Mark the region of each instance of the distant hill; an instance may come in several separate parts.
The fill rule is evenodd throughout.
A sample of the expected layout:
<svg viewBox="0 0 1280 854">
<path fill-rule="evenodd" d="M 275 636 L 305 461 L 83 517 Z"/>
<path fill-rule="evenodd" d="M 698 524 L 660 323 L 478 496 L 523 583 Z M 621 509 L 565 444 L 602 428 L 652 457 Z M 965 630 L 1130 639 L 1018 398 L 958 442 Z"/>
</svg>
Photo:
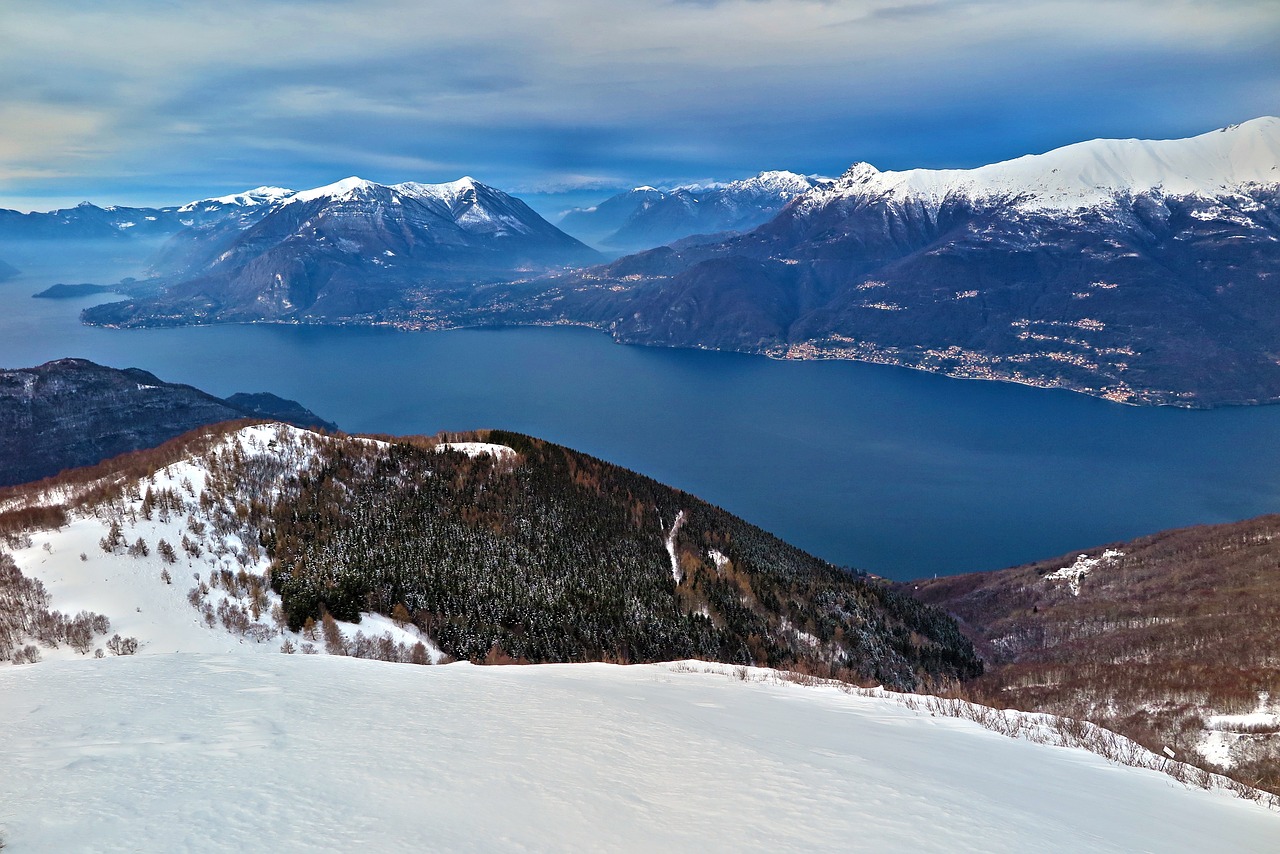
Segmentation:
<svg viewBox="0 0 1280 854">
<path fill-rule="evenodd" d="M 265 212 L 271 203 L 291 195 L 293 191 L 271 187 L 261 187 L 242 193 L 192 202 L 179 206 L 158 207 L 100 206 L 85 201 L 75 207 L 43 212 L 35 211 L 27 213 L 0 208 L 0 244 L 11 242 L 78 241 L 126 241 L 170 236 L 188 228 L 203 227 L 229 220 L 238 221 L 243 227 Z"/>
<path fill-rule="evenodd" d="M 266 394 L 236 395 L 226 401 L 189 386 L 165 382 L 140 369 L 117 370 L 80 359 L 62 359 L 33 368 L 0 370 L 0 486 L 37 480 L 70 468 L 91 465 L 126 452 L 148 448 L 200 426 L 244 418 L 280 419 L 303 426 L 338 429 L 297 403 Z"/>
<path fill-rule="evenodd" d="M 986 676 L 970 690 L 978 701 L 1087 719 L 1133 738 L 1158 753 L 1167 745 L 1180 759 L 1229 773 L 1249 783 L 1280 793 L 1280 549 L 1280 516 L 1266 516 L 1239 523 L 1189 528 L 1079 552 L 1017 568 L 912 582 L 900 588 L 952 614 L 988 664 Z"/>
<path fill-rule="evenodd" d="M 566 213 L 559 222 L 562 228 L 608 247 L 633 251 L 667 244 L 694 235 L 750 230 L 770 220 L 791 200 L 815 188 L 830 185 L 830 180 L 783 171 L 766 171 L 750 178 L 727 183 L 678 187 L 664 191 L 649 187 L 639 187 L 611 198 L 592 208 L 579 208 Z"/>
</svg>

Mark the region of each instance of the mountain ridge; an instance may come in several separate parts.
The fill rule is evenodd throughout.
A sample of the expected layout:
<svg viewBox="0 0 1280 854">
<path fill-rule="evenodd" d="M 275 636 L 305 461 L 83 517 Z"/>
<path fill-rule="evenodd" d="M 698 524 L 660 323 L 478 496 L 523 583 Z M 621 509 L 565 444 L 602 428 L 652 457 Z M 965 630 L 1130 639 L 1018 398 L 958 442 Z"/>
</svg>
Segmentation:
<svg viewBox="0 0 1280 854">
<path fill-rule="evenodd" d="M 148 448 L 200 426 L 237 419 L 271 417 L 328 430 L 338 429 L 299 404 L 267 393 L 234 395 L 224 400 L 187 385 L 164 382 L 145 370 L 108 368 L 83 359 L 59 359 L 33 368 L 0 370 L 0 486 L 10 486 L 53 476 L 64 470 L 95 464 L 124 453 Z"/>
<path fill-rule="evenodd" d="M 830 179 L 773 169 L 736 181 L 681 185 L 663 191 L 646 185 L 609 198 L 595 207 L 574 209 L 561 216 L 560 225 L 588 236 L 609 248 L 637 250 L 670 243 L 699 234 L 745 231 L 764 223 L 793 199 L 815 188 L 829 184 Z"/>
</svg>

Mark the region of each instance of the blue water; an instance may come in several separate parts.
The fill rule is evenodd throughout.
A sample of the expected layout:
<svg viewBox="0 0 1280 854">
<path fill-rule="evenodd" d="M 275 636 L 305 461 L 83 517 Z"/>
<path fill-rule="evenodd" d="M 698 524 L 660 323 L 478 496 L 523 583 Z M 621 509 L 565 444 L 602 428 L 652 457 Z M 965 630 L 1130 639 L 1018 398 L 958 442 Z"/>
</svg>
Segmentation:
<svg viewBox="0 0 1280 854">
<path fill-rule="evenodd" d="M 791 363 L 735 354 L 619 346 L 600 333 L 571 329 L 474 330 L 434 333 L 250 325 L 174 330 L 112 331 L 79 326 L 79 309 L 103 298 L 66 301 L 33 300 L 30 294 L 55 281 L 95 280 L 58 273 L 52 269 L 0 284 L 0 366 L 21 367 L 72 355 L 119 367 L 136 366 L 219 395 L 265 390 L 296 399 L 347 430 L 407 434 L 499 426 L 541 436 L 625 465 L 714 502 L 825 558 L 899 579 L 995 568 L 1182 525 L 1234 520 L 1280 509 L 1280 407 L 1237 408 L 1203 412 L 1121 406 L 1065 392 L 945 378 L 899 368 L 832 362 Z"/>
</svg>

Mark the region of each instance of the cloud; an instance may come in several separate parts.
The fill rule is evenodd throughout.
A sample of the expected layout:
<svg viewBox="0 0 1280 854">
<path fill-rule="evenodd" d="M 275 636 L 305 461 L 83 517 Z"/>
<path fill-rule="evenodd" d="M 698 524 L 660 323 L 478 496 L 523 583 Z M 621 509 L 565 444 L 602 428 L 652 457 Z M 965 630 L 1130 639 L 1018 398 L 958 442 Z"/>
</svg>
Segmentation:
<svg viewBox="0 0 1280 854">
<path fill-rule="evenodd" d="M 211 5 L 120 0 L 107 6 L 48 0 L 8 7 L 0 21 L 0 197 L 85 195 L 128 187 L 189 195 L 236 189 L 242 181 L 308 186 L 354 172 L 388 180 L 449 180 L 466 172 L 501 186 L 570 186 L 576 175 L 629 184 L 711 175 L 729 179 L 769 167 L 831 173 L 862 157 L 889 169 L 918 165 L 970 165 L 1098 135 L 1179 136 L 1271 111 L 1280 82 L 1280 11 L 1273 2 L 1210 3 L 1185 0 L 1046 0 L 1016 4 L 963 0 L 930 2 L 771 0 L 704 2 L 569 0 L 472 2 L 236 0 Z"/>
</svg>

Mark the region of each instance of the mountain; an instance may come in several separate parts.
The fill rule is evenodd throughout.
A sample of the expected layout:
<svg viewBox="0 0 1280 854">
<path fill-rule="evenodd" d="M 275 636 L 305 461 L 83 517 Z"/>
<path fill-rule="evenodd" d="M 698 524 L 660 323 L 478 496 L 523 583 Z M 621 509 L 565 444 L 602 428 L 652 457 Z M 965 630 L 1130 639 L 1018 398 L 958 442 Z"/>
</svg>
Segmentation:
<svg viewBox="0 0 1280 854">
<path fill-rule="evenodd" d="M 20 272 L 18 269 L 2 260 L 0 260 L 0 282 L 17 276 Z"/>
<path fill-rule="evenodd" d="M 882 172 L 860 162 L 831 185 L 812 189 L 754 232 L 713 243 L 656 249 L 536 286 L 502 288 L 453 319 L 463 322 L 574 322 L 603 328 L 625 342 L 741 350 L 785 358 L 844 358 L 909 366 L 958 376 L 1066 388 L 1118 401 L 1191 406 L 1280 401 L 1280 315 L 1274 310 L 1280 285 L 1280 118 L 1263 118 L 1180 141 L 1096 140 L 977 169 Z"/>
<path fill-rule="evenodd" d="M 749 230 L 766 222 L 779 212 L 790 200 L 815 188 L 830 185 L 830 180 L 783 171 L 766 171 L 747 179 L 721 184 L 692 185 L 661 191 L 651 187 L 641 187 L 608 199 L 597 207 L 570 211 L 559 222 L 568 231 L 590 237 L 607 247 L 634 250 L 662 245 L 695 235 Z"/>
<path fill-rule="evenodd" d="M 977 675 L 974 652 L 947 617 L 886 585 L 821 561 L 702 501 L 616 466 L 536 439 L 497 431 L 466 437 L 386 441 L 321 435 L 281 425 L 240 427 L 205 427 L 161 447 L 5 493 L 0 534 L 19 544 L 13 555 L 21 572 L 34 571 L 57 603 L 60 591 L 89 608 L 83 588 L 119 576 L 119 596 L 94 601 L 93 606 L 144 649 L 207 651 L 226 640 L 217 623 L 238 638 L 279 648 L 282 629 L 295 647 L 313 646 L 323 626 L 329 652 L 410 660 L 408 648 L 379 648 L 377 635 L 340 637 L 332 620 L 384 627 L 394 623 L 429 650 L 474 661 L 651 661 L 698 657 L 744 664 L 760 663 L 908 688 Z M 180 560 L 210 578 L 183 602 L 181 618 L 155 626 L 157 602 L 128 600 L 141 594 L 126 581 L 133 558 L 155 560 L 148 578 Z M 39 564 L 43 550 L 23 550 L 34 535 L 33 522 L 53 527 L 59 561 Z M 10 630 L 6 657 L 26 643 Z M 44 625 L 33 615 L 15 623 Z"/>
<path fill-rule="evenodd" d="M 668 197 L 668 193 L 649 186 L 641 186 L 611 197 L 592 207 L 571 209 L 563 214 L 558 221 L 558 226 L 567 232 L 591 243 L 605 243 L 609 237 L 626 223 L 630 217 L 647 204 L 651 204 Z"/>
<path fill-rule="evenodd" d="M 1175 783 L 1157 771 L 1125 767 L 1079 750 L 998 736 L 971 723 L 911 710 L 892 700 L 788 683 L 752 670 L 743 678 L 698 662 L 624 667 L 596 664 L 519 667 L 413 667 L 325 656 L 250 655 L 240 646 L 218 654 L 154 655 L 0 668 L 0 790 L 6 851 L 401 851 L 416 847 L 456 851 L 880 851 L 1191 852 L 1266 852 L 1280 833 L 1280 816 L 1265 807 Z"/>
<path fill-rule="evenodd" d="M 289 195 L 274 201 L 248 225 L 225 218 L 206 228 L 194 227 L 178 234 L 159 255 L 156 270 L 164 290 L 160 297 L 102 305 L 85 311 L 86 322 L 114 325 L 166 325 L 199 322 L 260 320 L 328 322 L 379 318 L 382 311 L 411 308 L 419 291 L 533 273 L 568 264 L 582 264 L 598 258 L 594 251 L 555 228 L 518 199 L 468 178 L 436 186 L 413 183 L 382 185 L 353 177 L 327 186 Z"/>
<path fill-rule="evenodd" d="M 165 382 L 140 369 L 117 370 L 80 359 L 64 359 L 27 369 L 0 370 L 0 487 L 37 480 L 70 468 L 91 465 L 126 452 L 150 448 L 199 426 L 246 418 L 282 419 L 302 426 L 338 429 L 296 403 L 267 394 L 235 395 L 225 401 L 189 386 Z"/>
<path fill-rule="evenodd" d="M 267 210 L 270 204 L 291 196 L 293 191 L 272 187 L 261 187 L 242 193 L 192 202 L 184 205 L 154 208 L 118 206 L 101 207 L 85 201 L 73 208 L 41 212 L 24 213 L 0 208 L 0 243 L 57 240 L 63 241 L 124 240 L 139 238 L 164 238 L 191 227 L 199 228 L 230 219 L 246 226 Z"/>
<path fill-rule="evenodd" d="M 1087 719 L 1125 735 L 1158 752 L 1168 746 L 1179 758 L 1280 793 L 1280 646 L 1280 516 L 1267 516 L 1243 522 L 1171 531 L 1001 571 L 923 580 L 902 586 L 904 590 L 954 615 L 988 665 L 983 679 L 967 689 L 980 702 Z"/>
</svg>

